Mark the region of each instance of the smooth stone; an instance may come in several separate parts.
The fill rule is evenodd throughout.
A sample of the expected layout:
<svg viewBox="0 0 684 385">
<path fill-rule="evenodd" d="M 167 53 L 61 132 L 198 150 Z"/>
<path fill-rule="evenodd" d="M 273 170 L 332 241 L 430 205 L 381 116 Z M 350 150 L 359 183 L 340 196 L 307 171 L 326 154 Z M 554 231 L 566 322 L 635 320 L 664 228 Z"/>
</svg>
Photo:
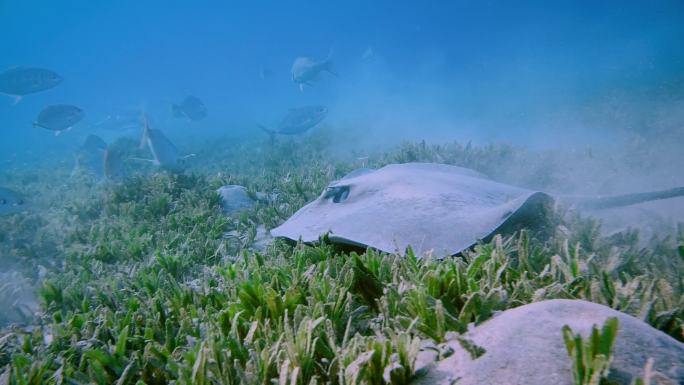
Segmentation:
<svg viewBox="0 0 684 385">
<path fill-rule="evenodd" d="M 255 202 L 249 195 L 245 187 L 238 185 L 227 185 L 219 188 L 216 192 L 220 195 L 221 203 L 224 215 L 230 216 L 252 208 L 255 204 Z"/>
<path fill-rule="evenodd" d="M 656 383 L 684 384 L 684 344 L 638 319 L 605 306 L 581 300 L 567 300 L 559 299 L 539 302 L 508 310 L 465 333 L 461 338 L 486 350 L 479 358 L 474 358 L 456 339 L 448 342 L 455 352 L 451 356 L 424 369 L 425 374 L 413 383 L 425 385 L 442 384 L 474 385 L 478 384 L 545 385 L 550 384 L 573 385 L 572 362 L 567 353 L 562 334 L 563 325 L 569 325 L 575 334 L 579 333 L 586 338 L 595 324 L 600 328 L 609 317 L 618 317 L 619 326 L 609 378 L 619 384 L 629 385 L 634 377 L 643 377 L 648 358 L 653 358 L 653 369 L 671 381 L 657 382 L 655 377 L 651 379 Z"/>
</svg>

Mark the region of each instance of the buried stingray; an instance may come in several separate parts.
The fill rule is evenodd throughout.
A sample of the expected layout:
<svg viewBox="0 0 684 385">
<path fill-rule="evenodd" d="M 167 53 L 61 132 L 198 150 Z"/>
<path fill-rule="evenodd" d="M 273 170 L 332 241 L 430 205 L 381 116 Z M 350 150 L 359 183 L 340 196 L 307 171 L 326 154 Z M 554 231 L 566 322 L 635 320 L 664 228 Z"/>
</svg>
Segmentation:
<svg viewBox="0 0 684 385">
<path fill-rule="evenodd" d="M 546 193 L 512 186 L 493 181 L 473 170 L 449 165 L 425 163 L 392 164 L 376 170 L 367 169 L 355 171 L 340 180 L 331 183 L 317 199 L 302 208 L 280 226 L 271 231 L 273 236 L 313 243 L 327 233 L 331 242 L 360 247 L 368 247 L 386 252 L 403 252 L 410 245 L 417 255 L 432 253 L 437 256 L 455 255 L 473 246 L 480 240 L 488 240 L 496 233 L 510 233 L 521 228 L 536 228 L 547 223 L 555 198 L 578 208 L 599 209 L 624 206 L 652 200 L 684 196 L 684 187 L 661 191 L 605 197 L 554 197 Z"/>
</svg>

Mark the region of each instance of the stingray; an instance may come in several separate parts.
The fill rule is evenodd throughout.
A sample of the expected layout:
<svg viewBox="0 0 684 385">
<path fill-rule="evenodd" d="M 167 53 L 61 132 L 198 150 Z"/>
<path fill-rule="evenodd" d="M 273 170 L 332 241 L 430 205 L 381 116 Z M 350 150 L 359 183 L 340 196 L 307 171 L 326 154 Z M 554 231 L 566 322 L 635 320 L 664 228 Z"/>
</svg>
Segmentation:
<svg viewBox="0 0 684 385">
<path fill-rule="evenodd" d="M 280 226 L 271 230 L 272 236 L 310 243 L 315 242 L 327 234 L 330 242 L 365 248 L 371 248 L 390 253 L 403 253 L 410 246 L 417 255 L 432 254 L 436 256 L 456 255 L 473 246 L 480 240 L 487 240 L 499 233 L 510 233 L 521 228 L 533 228 L 547 223 L 556 198 L 578 208 L 599 209 L 629 205 L 652 200 L 684 196 L 684 187 L 661 191 L 605 197 L 573 197 L 553 196 L 544 192 L 512 186 L 494 181 L 474 170 L 450 165 L 423 163 L 402 164 L 392 164 L 376 170 L 357 170 L 337 181 L 331 183 L 316 200 L 303 207 Z"/>
</svg>

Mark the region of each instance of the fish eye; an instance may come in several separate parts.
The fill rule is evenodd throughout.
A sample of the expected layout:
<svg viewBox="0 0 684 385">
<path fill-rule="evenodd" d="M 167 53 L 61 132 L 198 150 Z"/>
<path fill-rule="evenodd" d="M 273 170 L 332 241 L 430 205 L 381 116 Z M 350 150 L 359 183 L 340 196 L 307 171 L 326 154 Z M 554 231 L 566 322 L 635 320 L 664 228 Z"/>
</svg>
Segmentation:
<svg viewBox="0 0 684 385">
<path fill-rule="evenodd" d="M 324 199 L 328 199 L 332 198 L 333 203 L 340 203 L 347 199 L 349 195 L 350 190 L 350 186 L 333 186 L 331 187 L 327 187 L 323 197 Z"/>
</svg>

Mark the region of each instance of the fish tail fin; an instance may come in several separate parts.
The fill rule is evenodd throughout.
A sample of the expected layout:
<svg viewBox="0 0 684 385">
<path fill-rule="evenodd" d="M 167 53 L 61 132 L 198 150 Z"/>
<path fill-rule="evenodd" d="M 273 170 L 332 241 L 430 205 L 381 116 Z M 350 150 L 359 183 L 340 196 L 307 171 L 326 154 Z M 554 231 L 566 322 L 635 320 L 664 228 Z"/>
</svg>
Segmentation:
<svg viewBox="0 0 684 385">
<path fill-rule="evenodd" d="M 73 154 L 74 162 L 74 166 L 70 175 L 70 177 L 72 177 L 80 170 L 82 166 L 81 163 L 81 158 L 77 154 Z"/>
<path fill-rule="evenodd" d="M 109 146 L 104 150 L 103 157 L 103 173 L 105 178 L 110 180 L 120 176 L 121 172 L 121 165 L 117 163 L 116 157 L 121 155 L 115 151 L 117 150 L 112 151 Z"/>
<path fill-rule="evenodd" d="M 337 77 L 339 76 L 333 69 L 333 62 L 331 61 L 327 61 L 325 67 L 325 71 L 331 75 Z"/>
<path fill-rule="evenodd" d="M 328 54 L 324 62 L 331 62 L 333 55 L 334 52 L 332 48 L 329 48 Z"/>
<path fill-rule="evenodd" d="M 323 62 L 325 71 L 334 76 L 338 76 L 338 75 L 333 69 L 333 62 L 332 58 L 333 54 L 333 50 L 331 48 L 327 57 Z"/>
<path fill-rule="evenodd" d="M 144 112 L 142 117 L 143 123 L 143 134 L 140 143 L 139 147 L 140 149 L 144 149 L 148 140 L 149 134 L 149 124 L 147 116 L 146 112 L 145 114 Z"/>
</svg>

